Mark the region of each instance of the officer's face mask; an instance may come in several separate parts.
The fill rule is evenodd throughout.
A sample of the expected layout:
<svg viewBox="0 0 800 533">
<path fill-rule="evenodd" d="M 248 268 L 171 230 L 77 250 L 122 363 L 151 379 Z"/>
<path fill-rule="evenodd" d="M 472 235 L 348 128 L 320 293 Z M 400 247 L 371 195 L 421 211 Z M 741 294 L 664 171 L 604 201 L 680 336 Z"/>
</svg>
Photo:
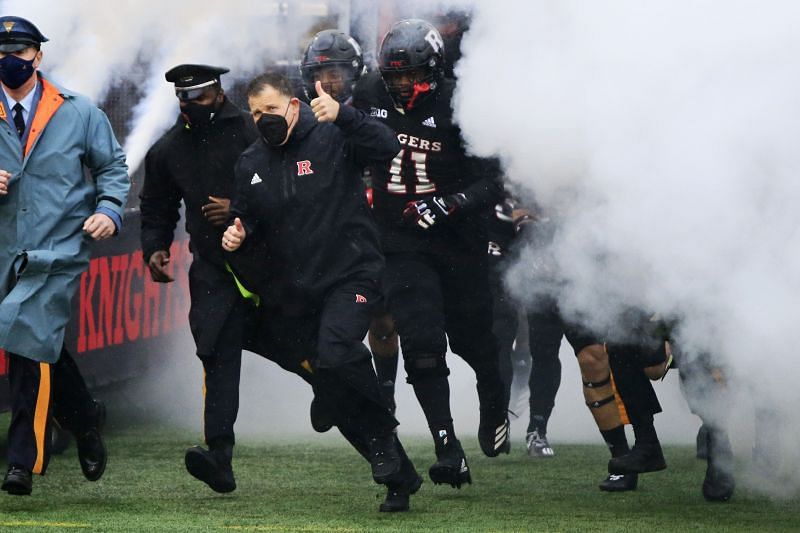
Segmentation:
<svg viewBox="0 0 800 533">
<path fill-rule="evenodd" d="M 264 140 L 270 146 L 279 146 L 285 143 L 288 137 L 289 126 L 286 119 L 286 115 L 291 104 L 291 100 L 283 116 L 277 114 L 265 113 L 260 116 L 256 123 L 256 125 Z"/>
<path fill-rule="evenodd" d="M 192 126 L 200 126 L 209 124 L 213 119 L 217 110 L 217 106 L 216 102 L 209 104 L 201 104 L 197 102 L 186 102 L 181 105 L 181 113 L 185 122 Z"/>
<path fill-rule="evenodd" d="M 0 60 L 0 81 L 7 87 L 11 89 L 17 89 L 30 79 L 35 70 L 33 64 L 36 58 L 26 60 L 12 54 L 8 54 Z"/>
</svg>

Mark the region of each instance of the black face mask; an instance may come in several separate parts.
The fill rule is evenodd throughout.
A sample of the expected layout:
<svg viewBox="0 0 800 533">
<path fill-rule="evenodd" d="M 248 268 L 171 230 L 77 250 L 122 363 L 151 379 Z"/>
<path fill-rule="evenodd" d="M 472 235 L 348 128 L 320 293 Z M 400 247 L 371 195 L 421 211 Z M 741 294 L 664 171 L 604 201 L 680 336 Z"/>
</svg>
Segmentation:
<svg viewBox="0 0 800 533">
<path fill-rule="evenodd" d="M 288 112 L 289 105 L 287 105 L 287 109 L 283 116 L 275 114 L 263 113 L 256 123 L 256 125 L 264 140 L 270 146 L 280 146 L 286 140 L 289 127 L 285 117 Z"/>
<path fill-rule="evenodd" d="M 6 86 L 11 89 L 17 89 L 30 79 L 34 72 L 33 63 L 36 59 L 25 60 L 10 54 L 0 60 L 0 80 Z"/>
<path fill-rule="evenodd" d="M 201 126 L 209 124 L 213 119 L 219 106 L 216 102 L 209 104 L 200 104 L 196 102 L 188 102 L 180 108 L 182 116 L 185 122 L 191 126 Z"/>
</svg>

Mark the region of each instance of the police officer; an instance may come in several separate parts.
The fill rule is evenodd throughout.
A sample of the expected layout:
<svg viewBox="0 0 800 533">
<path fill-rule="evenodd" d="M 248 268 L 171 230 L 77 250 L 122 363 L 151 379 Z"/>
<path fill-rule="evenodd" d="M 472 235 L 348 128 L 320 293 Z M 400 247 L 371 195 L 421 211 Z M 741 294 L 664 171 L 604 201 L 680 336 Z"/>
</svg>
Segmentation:
<svg viewBox="0 0 800 533">
<path fill-rule="evenodd" d="M 28 495 L 32 489 L 32 474 L 44 474 L 50 458 L 50 423 L 54 415 L 62 426 L 75 433 L 81 470 L 90 482 L 99 479 L 106 468 L 106 452 L 99 432 L 105 410 L 89 394 L 77 366 L 63 347 L 64 329 L 70 317 L 70 302 L 89 263 L 89 241 L 108 238 L 119 231 L 130 184 L 124 155 L 105 115 L 86 98 L 57 86 L 37 71 L 43 57 L 41 43 L 48 41 L 32 22 L 12 15 L 0 17 L 0 225 L 5 230 L 0 233 L 0 346 L 8 352 L 12 415 L 8 441 L 8 470 L 1 488 L 14 495 Z M 91 171 L 92 181 L 85 178 L 84 169 Z"/>
<path fill-rule="evenodd" d="M 204 433 L 208 450 L 195 446 L 186 450 L 185 461 L 188 472 L 217 492 L 231 492 L 236 487 L 231 464 L 233 446 L 235 442 L 233 426 L 237 416 L 242 342 L 242 325 L 247 306 L 226 269 L 224 254 L 219 245 L 229 215 L 230 199 L 234 191 L 234 166 L 238 156 L 258 137 L 251 119 L 227 99 L 219 78 L 229 69 L 207 65 L 181 64 L 165 73 L 166 81 L 173 83 L 181 111 L 176 124 L 153 145 L 146 156 L 144 185 L 141 194 L 141 235 L 144 258 L 154 281 L 162 283 L 173 282 L 175 273 L 171 267 L 169 251 L 175 226 L 180 217 L 179 210 L 181 201 L 185 203 L 186 223 L 193 259 L 189 274 L 191 304 L 189 319 L 197 354 L 203 364 L 205 384 Z"/>
<path fill-rule="evenodd" d="M 324 409 L 331 424 L 343 431 L 368 437 L 368 456 L 374 481 L 387 486 L 387 496 L 380 511 L 407 511 L 410 495 L 418 490 L 422 482 L 394 432 L 397 422 L 382 399 L 368 350 L 362 342 L 370 321 L 373 305 L 379 298 L 378 283 L 384 264 L 376 229 L 367 203 L 360 170 L 367 164 L 388 162 L 400 148 L 391 130 L 352 107 L 340 104 L 316 82 L 317 96 L 309 106 L 296 99 L 286 77 L 269 72 L 254 79 L 248 87 L 248 102 L 262 138 L 243 153 L 236 167 L 237 192 L 232 209 L 233 221 L 221 239 L 223 248 L 231 252 L 245 246 L 231 258 L 235 265 L 237 256 L 247 257 L 254 246 L 263 245 L 267 253 L 260 272 L 243 273 L 248 285 L 261 297 L 259 336 L 263 343 L 259 353 L 308 358 L 312 369 L 315 404 Z"/>
</svg>

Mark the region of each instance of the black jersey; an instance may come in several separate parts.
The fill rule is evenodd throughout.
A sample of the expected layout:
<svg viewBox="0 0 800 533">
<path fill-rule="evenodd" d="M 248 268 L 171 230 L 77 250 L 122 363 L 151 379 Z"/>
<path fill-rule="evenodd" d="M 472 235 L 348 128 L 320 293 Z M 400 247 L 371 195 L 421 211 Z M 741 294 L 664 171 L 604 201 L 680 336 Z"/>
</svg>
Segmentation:
<svg viewBox="0 0 800 533">
<path fill-rule="evenodd" d="M 452 80 L 444 79 L 435 94 L 410 111 L 404 112 L 395 107 L 378 71 L 361 78 L 354 91 L 353 105 L 365 111 L 394 130 L 401 145 L 400 151 L 389 165 L 371 167 L 374 212 L 382 232 L 384 249 L 388 253 L 400 251 L 424 251 L 436 252 L 439 248 L 466 247 L 484 252 L 487 242 L 484 218 L 490 215 L 495 204 L 502 199 L 503 190 L 498 162 L 467 155 L 460 129 L 454 122 L 451 103 L 455 84 Z M 462 211 L 427 230 L 405 224 L 401 215 L 409 202 L 433 196 L 444 196 L 462 192 L 468 197 Z"/>
</svg>

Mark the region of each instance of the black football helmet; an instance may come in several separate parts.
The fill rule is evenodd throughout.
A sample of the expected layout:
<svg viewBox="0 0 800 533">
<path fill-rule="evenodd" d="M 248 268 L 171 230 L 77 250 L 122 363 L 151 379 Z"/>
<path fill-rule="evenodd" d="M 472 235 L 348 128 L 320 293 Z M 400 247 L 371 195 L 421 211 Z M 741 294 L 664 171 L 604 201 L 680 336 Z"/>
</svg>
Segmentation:
<svg viewBox="0 0 800 533">
<path fill-rule="evenodd" d="M 419 19 L 407 19 L 394 24 L 383 38 L 379 54 L 379 66 L 385 85 L 395 104 L 399 108 L 410 110 L 435 93 L 442 79 L 444 70 L 444 42 L 438 30 L 429 22 Z"/>
<path fill-rule="evenodd" d="M 309 100 L 316 97 L 315 82 L 315 75 L 320 69 L 328 67 L 339 67 L 342 78 L 342 84 L 324 83 L 322 88 L 342 104 L 350 98 L 354 84 L 361 76 L 365 69 L 361 48 L 355 39 L 343 32 L 331 28 L 317 33 L 306 48 L 300 68 L 306 94 Z"/>
</svg>

